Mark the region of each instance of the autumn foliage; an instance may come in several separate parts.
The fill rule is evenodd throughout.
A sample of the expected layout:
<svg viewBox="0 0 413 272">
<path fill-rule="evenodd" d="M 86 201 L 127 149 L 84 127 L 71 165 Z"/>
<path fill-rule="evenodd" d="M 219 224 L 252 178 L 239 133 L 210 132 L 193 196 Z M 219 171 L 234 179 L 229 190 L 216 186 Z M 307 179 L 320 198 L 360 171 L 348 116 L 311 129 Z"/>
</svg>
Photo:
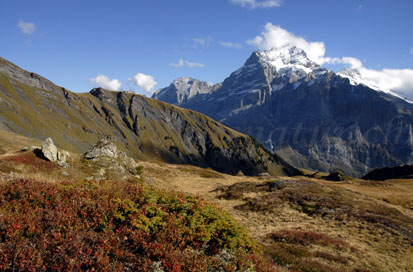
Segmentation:
<svg viewBox="0 0 413 272">
<path fill-rule="evenodd" d="M 238 225 L 226 214 L 196 197 L 180 194 L 166 192 L 135 184 L 124 182 L 97 181 L 72 183 L 64 182 L 57 184 L 46 183 L 29 180 L 17 180 L 9 182 L 0 182 L 0 271 L 143 271 L 224 271 L 269 271 L 273 269 L 257 253 L 256 245 L 252 242 L 243 228 Z"/>
</svg>

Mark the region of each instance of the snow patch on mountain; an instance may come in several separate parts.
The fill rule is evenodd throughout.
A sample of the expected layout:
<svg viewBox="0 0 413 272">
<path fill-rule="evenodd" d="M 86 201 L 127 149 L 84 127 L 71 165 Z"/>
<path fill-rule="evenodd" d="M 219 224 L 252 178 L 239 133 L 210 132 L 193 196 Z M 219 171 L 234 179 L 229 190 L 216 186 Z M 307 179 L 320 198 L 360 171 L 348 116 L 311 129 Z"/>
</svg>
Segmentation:
<svg viewBox="0 0 413 272">
<path fill-rule="evenodd" d="M 290 77 L 293 75 L 297 76 L 300 78 L 304 77 L 308 74 L 311 73 L 320 68 L 320 66 L 308 58 L 304 50 L 296 47 L 287 45 L 279 48 L 274 48 L 270 50 L 260 51 L 255 51 L 260 60 L 263 65 L 271 65 L 281 76 L 285 76 Z"/>
</svg>

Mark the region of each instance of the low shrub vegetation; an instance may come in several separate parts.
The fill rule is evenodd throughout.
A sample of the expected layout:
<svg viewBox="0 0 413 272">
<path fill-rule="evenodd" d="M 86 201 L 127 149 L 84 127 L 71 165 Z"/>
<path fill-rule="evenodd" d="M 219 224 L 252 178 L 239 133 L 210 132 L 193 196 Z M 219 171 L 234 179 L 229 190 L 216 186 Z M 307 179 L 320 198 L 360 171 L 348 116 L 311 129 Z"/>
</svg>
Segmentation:
<svg viewBox="0 0 413 272">
<path fill-rule="evenodd" d="M 136 184 L 125 182 L 96 181 L 71 183 L 67 182 L 53 184 L 29 180 L 16 180 L 8 182 L 0 182 L 0 271 L 77 271 L 81 270 L 98 271 L 153 271 L 158 268 L 162 271 L 273 271 L 273 267 L 259 253 L 259 249 L 249 237 L 245 229 L 238 225 L 225 213 L 196 197 L 162 191 Z"/>
<path fill-rule="evenodd" d="M 0 161 L 0 165 L 1 164 L 7 165 L 10 164 L 17 167 L 20 166 L 26 167 L 26 170 L 31 170 L 37 172 L 41 171 L 45 172 L 49 171 L 49 172 L 59 168 L 60 167 L 56 164 L 39 158 L 32 152 L 25 152 L 17 154 L 16 154 L 2 158 Z"/>
<path fill-rule="evenodd" d="M 346 242 L 340 239 L 335 239 L 325 234 L 308 231 L 286 230 L 282 230 L 280 231 L 274 232 L 267 235 L 268 238 L 276 242 L 283 242 L 293 244 L 310 245 L 314 244 L 326 246 L 332 246 L 338 248 L 348 248 L 350 245 Z"/>
<path fill-rule="evenodd" d="M 315 216 L 324 218 L 329 220 L 342 221 L 347 220 L 348 218 L 382 227 L 390 231 L 396 231 L 411 240 L 413 236 L 412 219 L 404 215 L 395 208 L 386 206 L 375 201 L 346 190 L 339 189 L 332 186 L 322 186 L 313 182 L 303 180 L 299 182 L 295 181 L 276 180 L 260 183 L 253 183 L 249 182 L 239 183 L 226 187 L 216 189 L 221 192 L 220 198 L 229 199 L 244 199 L 245 203 L 235 207 L 240 210 L 256 212 L 271 213 L 278 209 L 282 204 L 287 204 L 293 208 L 310 216 Z M 245 198 L 244 195 L 250 192 L 260 193 L 255 198 Z"/>
</svg>

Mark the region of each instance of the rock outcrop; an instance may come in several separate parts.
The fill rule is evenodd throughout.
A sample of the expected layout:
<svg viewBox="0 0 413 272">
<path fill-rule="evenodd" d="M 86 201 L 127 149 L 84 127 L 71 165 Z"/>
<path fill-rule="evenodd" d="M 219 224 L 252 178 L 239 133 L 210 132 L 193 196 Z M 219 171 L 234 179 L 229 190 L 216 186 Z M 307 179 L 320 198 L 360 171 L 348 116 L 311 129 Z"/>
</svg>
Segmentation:
<svg viewBox="0 0 413 272">
<path fill-rule="evenodd" d="M 43 142 L 41 147 L 32 147 L 33 152 L 39 157 L 48 161 L 52 162 L 56 162 L 59 166 L 64 167 L 68 166 L 67 165 L 67 160 L 70 155 L 68 151 L 62 150 L 58 150 L 53 141 L 50 137 Z"/>
<path fill-rule="evenodd" d="M 54 144 L 52 139 L 49 137 L 42 143 L 41 150 L 43 156 L 48 160 L 52 162 L 56 162 L 58 159 L 58 152 L 57 148 Z"/>
<path fill-rule="evenodd" d="M 90 148 L 83 156 L 85 159 L 90 160 L 99 161 L 104 163 L 108 163 L 107 167 L 114 169 L 121 172 L 123 171 L 127 171 L 130 173 L 135 175 L 138 174 L 138 169 L 139 165 L 133 159 L 129 157 L 123 152 L 118 150 L 117 146 L 113 143 L 105 139 L 100 139 L 97 143 Z"/>
<path fill-rule="evenodd" d="M 104 156 L 111 158 L 117 158 L 120 152 L 117 149 L 116 145 L 109 141 L 104 139 L 101 139 L 86 152 L 83 156 L 84 158 L 89 159 L 94 159 L 99 157 Z"/>
<path fill-rule="evenodd" d="M 341 171 L 337 170 L 338 171 L 335 171 L 329 174 L 328 176 L 324 177 L 325 180 L 334 181 L 343 181 L 345 180 L 345 176 Z"/>
</svg>

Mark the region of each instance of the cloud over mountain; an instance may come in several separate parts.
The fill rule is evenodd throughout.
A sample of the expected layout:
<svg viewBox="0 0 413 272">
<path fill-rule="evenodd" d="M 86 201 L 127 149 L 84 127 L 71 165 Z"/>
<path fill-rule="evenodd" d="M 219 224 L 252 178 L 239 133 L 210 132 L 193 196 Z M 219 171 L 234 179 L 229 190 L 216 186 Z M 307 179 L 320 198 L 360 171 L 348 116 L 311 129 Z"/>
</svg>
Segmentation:
<svg viewBox="0 0 413 272">
<path fill-rule="evenodd" d="M 326 49 L 324 42 L 320 41 L 313 42 L 307 40 L 271 23 L 267 23 L 264 27 L 264 30 L 254 38 L 247 41 L 248 45 L 255 47 L 261 50 L 268 50 L 274 48 L 279 48 L 287 45 L 294 46 L 303 49 L 306 53 L 309 59 L 321 65 L 329 63 L 334 64 L 340 63 L 352 69 L 356 69 L 362 78 L 372 86 L 376 86 L 376 89 L 387 91 L 391 90 L 399 92 L 411 100 L 413 100 L 413 69 L 392 69 L 384 68 L 381 70 L 377 70 L 364 67 L 363 62 L 356 58 L 348 56 L 336 57 L 329 57 L 325 55 Z"/>
<path fill-rule="evenodd" d="M 121 83 L 118 79 L 110 79 L 106 76 L 102 74 L 100 74 L 94 78 L 90 78 L 89 81 L 90 83 L 94 83 L 101 87 L 105 89 L 116 91 L 118 91 L 120 88 L 122 84 Z"/>
<path fill-rule="evenodd" d="M 142 73 L 138 73 L 133 77 L 132 81 L 140 88 L 144 89 L 147 93 L 151 94 L 154 90 L 154 89 L 157 84 L 153 76 L 147 75 Z"/>
</svg>

